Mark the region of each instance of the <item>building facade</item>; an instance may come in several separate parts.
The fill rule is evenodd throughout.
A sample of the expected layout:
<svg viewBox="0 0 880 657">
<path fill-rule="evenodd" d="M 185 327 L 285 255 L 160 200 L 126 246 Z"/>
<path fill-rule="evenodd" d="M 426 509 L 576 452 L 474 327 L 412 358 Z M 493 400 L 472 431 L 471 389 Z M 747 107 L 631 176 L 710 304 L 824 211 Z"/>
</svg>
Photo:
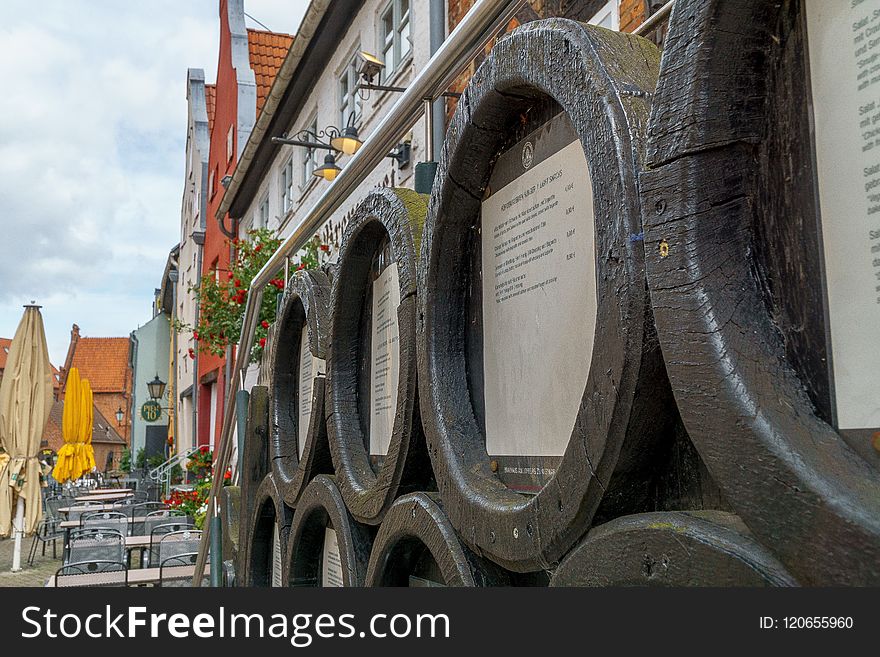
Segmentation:
<svg viewBox="0 0 880 657">
<path fill-rule="evenodd" d="M 154 304 L 153 317 L 147 322 L 131 333 L 130 360 L 133 379 L 131 399 L 131 451 L 134 458 L 143 449 L 147 459 L 160 457 L 164 460 L 169 433 L 170 403 L 173 398 L 168 394 L 174 387 L 167 385 L 171 347 L 171 318 L 161 305 L 161 295 L 157 294 L 157 299 Z M 149 394 L 148 383 L 156 378 L 166 383 L 165 395 L 156 401 Z M 154 404 L 144 405 L 155 401 L 161 406 L 157 413 Z"/>
<path fill-rule="evenodd" d="M 188 91 L 191 97 L 193 142 L 187 153 L 204 158 L 204 118 L 208 120 L 207 145 L 207 169 L 202 159 L 195 163 L 191 184 L 188 174 L 186 185 L 193 185 L 190 197 L 194 207 L 188 210 L 185 191 L 182 230 L 193 243 L 181 248 L 181 259 L 185 251 L 188 270 L 180 277 L 189 281 L 199 281 L 203 275 L 219 277 L 228 272 L 231 254 L 229 239 L 236 235 L 238 229 L 226 216 L 220 221 L 215 220 L 226 178 L 234 169 L 241 149 L 247 141 L 277 71 L 293 40 L 292 36 L 246 28 L 243 0 L 219 0 L 220 38 L 216 86 L 205 85 L 205 114 L 201 113 L 200 82 L 196 76 L 190 76 Z M 181 441 L 180 447 L 196 444 L 213 446 L 220 430 L 228 372 L 234 353 L 231 348 L 222 356 L 199 352 L 191 341 L 186 348 L 187 357 L 191 347 L 196 358 L 192 364 L 192 382 L 188 364 L 178 366 L 176 384 L 182 394 L 192 387 L 180 402 L 180 417 L 192 417 L 192 424 L 184 424 L 188 439 Z M 196 304 L 190 299 L 183 304 L 188 305 L 187 317 L 192 319 L 191 325 L 197 325 Z M 179 341 L 183 349 L 190 337 Z M 179 353 L 178 364 L 184 360 Z M 184 227 L 187 218 L 191 223 Z"/>
<path fill-rule="evenodd" d="M 208 160 L 210 140 L 210 129 L 213 122 L 215 99 L 215 86 L 206 84 L 203 69 L 189 69 L 187 73 L 186 94 L 188 112 L 185 166 L 185 179 L 181 207 L 181 233 L 178 247 L 177 278 L 175 283 L 173 320 L 187 326 L 197 326 L 199 316 L 199 309 L 194 289 L 198 286 L 202 272 L 202 247 L 205 241 L 208 185 Z M 175 448 L 183 454 L 196 444 L 195 431 L 197 424 L 198 367 L 199 361 L 198 345 L 190 332 L 176 334 L 174 349 L 173 378 L 175 393 L 173 401 L 177 423 Z"/>
</svg>

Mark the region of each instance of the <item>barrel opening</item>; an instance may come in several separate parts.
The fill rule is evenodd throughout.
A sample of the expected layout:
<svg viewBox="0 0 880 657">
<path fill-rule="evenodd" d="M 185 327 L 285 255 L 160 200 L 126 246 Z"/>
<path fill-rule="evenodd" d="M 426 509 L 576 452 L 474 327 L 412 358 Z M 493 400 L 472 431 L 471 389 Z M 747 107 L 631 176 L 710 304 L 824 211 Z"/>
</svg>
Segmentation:
<svg viewBox="0 0 880 657">
<path fill-rule="evenodd" d="M 463 146 L 449 167 L 451 183 L 458 184 L 454 171 L 466 166 L 471 180 L 482 180 L 480 187 L 457 203 L 448 203 L 441 240 L 444 244 L 443 252 L 463 254 L 464 267 L 438 267 L 432 282 L 437 304 L 446 307 L 451 315 L 448 332 L 441 333 L 434 353 L 461 360 L 453 370 L 463 374 L 463 380 L 448 376 L 441 397 L 454 398 L 461 395 L 456 390 L 466 389 L 475 425 L 472 429 L 472 453 L 479 456 L 481 461 L 480 474 L 498 481 L 512 492 L 530 496 L 539 492 L 554 476 L 562 460 L 564 449 L 553 454 L 539 456 L 490 451 L 487 445 L 484 332 L 483 225 L 481 202 L 497 191 L 492 184 L 507 185 L 512 178 L 511 154 L 526 141 L 546 138 L 552 124 L 554 133 L 578 138 L 573 123 L 557 100 L 536 87 L 515 86 L 491 93 L 474 110 L 472 121 L 466 125 L 460 142 Z M 575 426 L 577 411 L 571 415 L 566 442 Z M 518 358 L 512 349 L 507 358 Z M 570 321 L 583 323 L 583 318 L 577 317 Z M 579 384 L 582 393 L 586 384 L 585 380 Z M 509 171 L 498 171 L 498 167 L 506 167 Z M 486 153 L 494 154 L 489 157 L 478 157 Z M 541 349 L 539 342 L 533 349 Z"/>
<path fill-rule="evenodd" d="M 299 443 L 300 373 L 300 347 L 303 331 L 307 331 L 306 316 L 304 305 L 298 296 L 292 296 L 288 300 L 289 307 L 286 308 L 274 337 L 275 341 L 274 380 L 272 387 L 273 407 L 275 429 L 288 447 L 283 453 L 275 455 L 276 465 L 282 480 L 290 481 L 295 477 L 303 447 Z"/>
<path fill-rule="evenodd" d="M 259 508 L 254 522 L 249 553 L 250 557 L 248 565 L 250 585 L 257 587 L 268 587 L 272 585 L 274 546 L 277 523 L 275 505 L 271 497 L 266 497 Z"/>
<path fill-rule="evenodd" d="M 368 479 L 374 481 L 384 462 L 384 454 L 371 453 L 370 438 L 370 427 L 372 400 L 371 369 L 372 364 L 373 306 L 373 284 L 394 261 L 388 232 L 380 220 L 375 218 L 365 222 L 352 238 L 354 242 L 346 254 L 345 266 L 338 269 L 338 307 L 346 310 L 334 316 L 334 377 L 339 383 L 339 389 L 356 391 L 357 417 L 360 428 L 360 436 L 347 433 L 341 439 L 350 441 L 351 456 L 359 461 L 363 459 L 369 467 L 365 472 Z"/>
<path fill-rule="evenodd" d="M 407 536 L 400 539 L 387 551 L 382 568 L 382 573 L 377 585 L 388 587 L 434 587 L 447 585 L 440 567 L 436 559 L 428 547 L 418 538 L 411 536 Z"/>
<path fill-rule="evenodd" d="M 334 529 L 328 512 L 323 507 L 315 507 L 304 521 L 298 533 L 296 544 L 292 545 L 289 554 L 288 574 L 287 585 L 291 587 L 318 587 L 322 586 L 323 559 L 326 528 Z"/>
</svg>

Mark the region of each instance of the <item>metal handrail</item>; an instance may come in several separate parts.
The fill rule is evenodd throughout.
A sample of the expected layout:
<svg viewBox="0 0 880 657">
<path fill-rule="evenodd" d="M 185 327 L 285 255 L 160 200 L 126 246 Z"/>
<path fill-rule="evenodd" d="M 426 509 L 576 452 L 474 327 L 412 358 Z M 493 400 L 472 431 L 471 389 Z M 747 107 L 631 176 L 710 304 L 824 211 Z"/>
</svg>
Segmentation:
<svg viewBox="0 0 880 657">
<path fill-rule="evenodd" d="M 303 221 L 285 241 L 253 279 L 248 292 L 240 339 L 226 400 L 220 438 L 214 461 L 215 472 L 224 472 L 228 466 L 232 450 L 231 432 L 234 425 L 235 408 L 234 397 L 243 379 L 243 374 L 248 364 L 264 288 L 277 271 L 283 269 L 286 259 L 304 247 L 311 237 L 357 188 L 415 124 L 423 112 L 425 98 L 435 99 L 450 86 L 456 77 L 513 17 L 526 0 L 478 0 L 473 6 L 379 123 L 360 149 L 307 213 Z M 210 543 L 211 523 L 206 521 L 196 564 L 196 572 L 203 572 Z M 213 518 L 219 511 L 217 500 L 223 477 L 214 477 L 208 502 L 206 518 Z M 201 578 L 193 578 L 193 586 L 201 586 Z"/>
<path fill-rule="evenodd" d="M 662 24 L 667 21 L 673 7 L 675 0 L 668 0 L 665 4 L 649 17 L 635 29 L 631 33 L 635 35 L 642 36 L 651 32 L 658 28 Z"/>
</svg>

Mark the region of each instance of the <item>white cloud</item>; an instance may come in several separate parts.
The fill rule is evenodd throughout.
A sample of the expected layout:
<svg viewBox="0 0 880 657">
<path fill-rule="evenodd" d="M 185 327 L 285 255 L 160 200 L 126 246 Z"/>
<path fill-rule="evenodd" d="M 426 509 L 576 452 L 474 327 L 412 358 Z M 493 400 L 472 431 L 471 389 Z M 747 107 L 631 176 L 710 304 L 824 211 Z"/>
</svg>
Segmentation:
<svg viewBox="0 0 880 657">
<path fill-rule="evenodd" d="M 21 305 L 35 298 L 43 307 L 51 358 L 57 365 L 63 362 L 72 322 L 80 325 L 84 335 L 123 336 L 149 320 L 153 291 L 159 284 L 167 255 L 179 238 L 180 203 L 183 181 L 186 115 L 185 84 L 187 67 L 203 68 L 209 81 L 216 78 L 219 25 L 218 0 L 153 0 L 144 3 L 95 0 L 89 2 L 6 0 L 0 32 L 0 78 L 4 83 L 0 107 L 0 336 L 12 337 L 22 313 Z M 276 31 L 295 32 L 307 4 L 306 0 L 245 0 L 246 11 Z"/>
</svg>

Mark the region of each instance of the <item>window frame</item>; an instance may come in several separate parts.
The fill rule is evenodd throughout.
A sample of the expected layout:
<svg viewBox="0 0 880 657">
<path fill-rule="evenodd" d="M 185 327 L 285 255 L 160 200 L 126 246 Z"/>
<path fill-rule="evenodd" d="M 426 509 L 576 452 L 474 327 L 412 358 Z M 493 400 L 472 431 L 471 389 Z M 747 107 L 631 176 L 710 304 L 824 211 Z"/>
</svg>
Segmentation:
<svg viewBox="0 0 880 657">
<path fill-rule="evenodd" d="M 286 215 L 293 207 L 294 200 L 293 197 L 293 153 L 290 153 L 279 173 L 279 184 L 281 200 L 281 211 L 282 215 Z"/>
<path fill-rule="evenodd" d="M 379 50 L 382 54 L 385 66 L 381 74 L 381 83 L 386 83 L 394 77 L 399 72 L 403 65 L 411 56 L 413 51 L 412 37 L 412 0 L 390 0 L 379 14 Z M 387 20 L 389 13 L 391 17 L 390 30 Z M 401 10 L 405 2 L 407 11 Z M 390 50 L 391 57 L 387 56 Z M 406 47 L 404 51 L 404 40 Z"/>
<path fill-rule="evenodd" d="M 358 84 L 358 45 L 352 52 L 336 77 L 338 94 L 337 101 L 337 111 L 339 119 L 339 128 L 342 129 L 348 125 L 352 113 L 349 108 L 352 103 L 354 107 L 354 117 L 352 124 L 359 125 L 362 119 L 363 111 L 363 104 L 358 93 L 354 90 Z"/>
</svg>

